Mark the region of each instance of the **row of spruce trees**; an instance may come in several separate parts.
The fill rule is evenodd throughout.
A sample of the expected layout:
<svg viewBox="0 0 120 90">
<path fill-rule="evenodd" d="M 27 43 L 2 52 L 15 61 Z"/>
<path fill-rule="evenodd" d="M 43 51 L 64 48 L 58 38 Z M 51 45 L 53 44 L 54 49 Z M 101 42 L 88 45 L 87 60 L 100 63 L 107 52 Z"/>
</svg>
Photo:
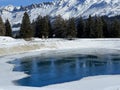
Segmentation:
<svg viewBox="0 0 120 90">
<path fill-rule="evenodd" d="M 38 17 L 35 21 L 34 20 L 31 24 L 30 21 L 28 14 L 25 11 L 23 18 L 20 30 L 20 36 L 18 37 L 25 38 L 35 37 L 44 38 L 69 38 L 67 37 L 71 38 L 75 38 L 77 34 L 77 32 L 75 24 L 75 19 L 73 18 L 68 19 L 70 20 L 64 20 L 60 15 L 55 17 L 53 20 L 54 21 L 51 21 L 49 16 L 43 16 L 45 17 L 39 16 Z"/>
<path fill-rule="evenodd" d="M 92 17 L 90 15 L 88 19 L 78 18 L 69 18 L 68 20 L 64 19 L 59 15 L 53 18 L 52 18 L 48 16 L 41 17 L 43 16 L 38 16 L 38 18 L 31 23 L 29 17 L 29 15 L 25 12 L 23 17 L 20 29 L 19 36 L 16 37 L 23 38 L 29 38 L 33 37 L 46 38 L 77 38 L 75 37 L 80 38 L 119 38 L 120 36 L 120 20 L 116 19 L 110 20 L 105 19 L 105 17 L 101 16 L 103 17 L 100 17 L 96 16 Z M 0 36 L 12 36 L 12 33 L 11 26 L 8 19 L 7 21 L 6 19 L 5 25 L 3 22 L 1 17 L 0 20 Z"/>
</svg>

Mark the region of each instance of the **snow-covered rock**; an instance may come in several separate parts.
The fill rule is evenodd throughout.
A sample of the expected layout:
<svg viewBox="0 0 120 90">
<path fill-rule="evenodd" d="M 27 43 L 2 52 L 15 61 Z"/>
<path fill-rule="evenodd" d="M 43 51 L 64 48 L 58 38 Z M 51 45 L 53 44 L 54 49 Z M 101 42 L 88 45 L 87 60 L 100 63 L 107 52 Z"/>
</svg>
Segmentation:
<svg viewBox="0 0 120 90">
<path fill-rule="evenodd" d="M 0 9 L 0 14 L 3 18 L 5 22 L 6 19 L 9 19 L 12 25 L 21 23 L 21 22 L 23 15 L 24 12 L 27 11 L 31 19 L 31 22 L 34 18 L 35 20 L 38 16 L 39 15 L 45 16 L 46 15 L 54 16 L 59 15 L 59 14 L 63 16 L 63 18 L 65 18 L 67 19 L 71 17 L 80 17 L 78 16 L 88 17 L 90 15 L 94 16 L 95 15 L 104 15 L 111 16 L 120 15 L 120 0 L 55 0 L 55 1 L 47 3 L 34 4 L 27 6 L 21 7 L 23 6 L 16 7 L 11 5 L 7 6 L 1 6 Z"/>
</svg>

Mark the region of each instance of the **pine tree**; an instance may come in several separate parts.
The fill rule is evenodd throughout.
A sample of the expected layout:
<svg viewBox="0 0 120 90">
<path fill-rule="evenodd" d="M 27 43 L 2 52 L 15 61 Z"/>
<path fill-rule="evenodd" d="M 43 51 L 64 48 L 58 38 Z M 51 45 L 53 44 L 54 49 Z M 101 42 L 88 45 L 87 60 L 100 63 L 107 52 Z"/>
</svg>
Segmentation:
<svg viewBox="0 0 120 90">
<path fill-rule="evenodd" d="M 111 34 L 113 38 L 119 38 L 120 36 L 120 21 L 116 20 L 114 20 L 114 22 L 112 24 L 112 29 Z"/>
<path fill-rule="evenodd" d="M 84 34 L 85 32 L 84 37 L 89 38 L 93 38 L 95 34 L 94 29 L 94 20 L 90 15 L 86 22 L 86 27 L 84 32 Z"/>
<path fill-rule="evenodd" d="M 41 35 L 41 31 L 40 33 L 42 26 L 42 16 L 38 16 L 35 23 L 35 37 L 37 37 L 41 38 L 42 36 Z"/>
<path fill-rule="evenodd" d="M 35 30 L 36 26 L 36 21 L 34 20 L 32 20 L 31 26 L 34 33 L 33 37 L 34 36 L 35 38 L 35 34 L 36 28 Z"/>
<path fill-rule="evenodd" d="M 67 38 L 67 34 L 68 24 L 68 20 L 64 20 L 62 26 L 61 30 L 63 31 L 62 36 L 63 38 Z"/>
<path fill-rule="evenodd" d="M 6 33 L 5 35 L 8 36 L 12 37 L 12 31 L 10 23 L 8 19 L 7 19 L 5 23 Z"/>
<path fill-rule="evenodd" d="M 103 18 L 105 17 L 101 17 L 103 24 L 103 37 L 104 37 L 108 38 L 110 33 L 108 30 L 108 26 L 107 21 Z"/>
<path fill-rule="evenodd" d="M 77 25 L 77 37 L 79 38 L 83 37 L 83 34 L 85 29 L 85 25 L 82 17 L 80 17 L 80 18 Z"/>
<path fill-rule="evenodd" d="M 23 17 L 21 26 L 20 30 L 20 34 L 21 38 L 29 38 L 33 37 L 34 33 L 32 29 L 29 17 L 30 16 L 26 13 L 28 12 L 25 12 Z"/>
<path fill-rule="evenodd" d="M 60 16 L 56 16 L 54 21 L 53 24 L 53 30 L 55 37 L 60 38 L 65 38 L 66 36 L 67 25 L 66 20 L 65 20 L 59 15 Z"/>
<path fill-rule="evenodd" d="M 5 26 L 1 17 L 0 18 L 0 36 L 5 36 L 6 30 L 5 31 Z"/>
<path fill-rule="evenodd" d="M 67 34 L 67 38 L 75 38 L 77 34 L 77 33 L 76 30 L 77 32 L 75 24 L 75 19 L 74 18 L 70 18 L 68 21 L 68 25 Z"/>
<path fill-rule="evenodd" d="M 52 25 L 50 19 L 49 17 L 48 22 L 49 32 L 48 30 L 49 34 L 49 38 L 53 38 L 54 33 L 52 27 Z"/>
<path fill-rule="evenodd" d="M 48 38 L 49 33 L 48 30 L 49 32 L 49 27 L 48 22 L 49 24 L 48 17 L 46 16 L 42 18 L 42 27 L 40 32 L 41 32 L 42 39 L 43 38 Z"/>
<path fill-rule="evenodd" d="M 41 38 L 48 38 L 49 34 L 49 17 L 48 16 L 44 16 L 44 17 L 39 16 L 37 19 L 36 24 L 36 29 L 35 36 Z"/>
<path fill-rule="evenodd" d="M 95 37 L 98 38 L 103 38 L 103 23 L 101 18 L 100 17 L 96 17 L 95 22 L 94 26 L 95 24 L 94 28 L 96 29 L 94 30 L 95 34 Z"/>
</svg>

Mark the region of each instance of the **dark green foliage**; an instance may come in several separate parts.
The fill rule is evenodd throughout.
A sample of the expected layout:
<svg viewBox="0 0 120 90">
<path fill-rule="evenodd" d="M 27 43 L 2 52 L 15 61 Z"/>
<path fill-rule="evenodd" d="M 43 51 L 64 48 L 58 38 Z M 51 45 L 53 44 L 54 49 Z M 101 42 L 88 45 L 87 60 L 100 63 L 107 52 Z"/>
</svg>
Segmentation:
<svg viewBox="0 0 120 90">
<path fill-rule="evenodd" d="M 106 19 L 105 21 L 104 17 L 101 17 L 103 25 L 103 36 L 107 38 L 108 38 L 110 33 L 108 29 L 108 25 Z"/>
<path fill-rule="evenodd" d="M 49 16 L 48 20 L 48 24 L 49 30 L 48 28 L 49 36 L 47 37 L 52 38 L 53 38 L 54 31 L 53 33 L 53 31 L 51 21 Z"/>
<path fill-rule="evenodd" d="M 40 33 L 42 26 L 42 16 L 38 16 L 38 18 L 37 18 L 35 23 L 34 21 L 35 25 L 34 23 L 35 27 L 35 37 L 39 37 L 40 38 L 41 37 L 41 33 Z"/>
<path fill-rule="evenodd" d="M 94 28 L 96 28 L 94 30 L 96 39 L 97 38 L 103 38 L 103 23 L 101 18 L 100 17 L 96 17 L 95 22 L 94 26 L 95 24 Z"/>
<path fill-rule="evenodd" d="M 44 38 L 48 38 L 49 34 L 50 24 L 49 17 L 47 16 L 44 17 L 40 16 L 37 18 L 35 29 L 36 29 L 35 36 L 35 37 Z"/>
<path fill-rule="evenodd" d="M 67 20 L 64 20 L 61 28 L 62 32 L 62 38 L 67 38 L 67 34 L 68 24 Z"/>
<path fill-rule="evenodd" d="M 63 38 L 66 37 L 66 33 L 67 25 L 66 21 L 59 15 L 60 16 L 56 16 L 54 21 L 53 24 L 53 28 L 55 37 L 59 38 Z"/>
<path fill-rule="evenodd" d="M 84 36 L 87 38 L 93 38 L 95 36 L 94 25 L 94 20 L 90 15 L 88 19 L 87 18 L 85 31 L 84 33 L 86 34 Z"/>
<path fill-rule="evenodd" d="M 12 32 L 11 25 L 8 19 L 7 19 L 5 23 L 6 33 L 5 35 L 8 36 L 12 37 Z"/>
<path fill-rule="evenodd" d="M 32 29 L 34 33 L 35 36 L 35 32 L 36 22 L 34 19 L 31 24 Z"/>
<path fill-rule="evenodd" d="M 41 32 L 42 39 L 43 38 L 48 38 L 49 33 L 48 30 L 49 32 L 49 27 L 48 22 L 49 24 L 48 18 L 50 17 L 45 16 L 44 18 L 43 16 L 42 23 L 42 27 L 40 32 Z"/>
<path fill-rule="evenodd" d="M 75 19 L 74 18 L 70 18 L 68 21 L 67 36 L 67 38 L 75 38 L 77 34 L 77 32 L 75 24 Z"/>
<path fill-rule="evenodd" d="M 93 17 L 89 16 L 89 17 L 86 21 L 86 27 L 83 34 L 85 35 L 82 35 L 86 38 L 102 38 L 103 36 L 103 23 L 101 17 L 96 17 L 98 16 Z"/>
<path fill-rule="evenodd" d="M 83 37 L 84 32 L 85 28 L 85 24 L 83 18 L 81 16 L 80 18 L 77 25 L 77 37 L 79 38 Z"/>
<path fill-rule="evenodd" d="M 32 29 L 29 17 L 27 13 L 28 12 L 25 12 L 23 17 L 21 26 L 20 30 L 20 34 L 21 38 L 29 38 L 33 37 L 34 33 Z"/>
<path fill-rule="evenodd" d="M 116 38 L 120 38 L 120 21 L 116 20 L 112 23 L 111 35 L 113 35 L 110 37 Z"/>
<path fill-rule="evenodd" d="M 33 30 L 34 28 L 35 33 L 35 37 L 44 38 L 48 38 L 46 37 L 53 38 L 75 38 L 77 35 L 77 38 L 103 38 L 118 37 L 116 38 L 120 37 L 120 19 L 118 19 L 119 17 L 117 16 L 117 20 L 115 20 L 112 16 L 112 19 L 105 16 L 99 17 L 98 16 L 92 17 L 90 15 L 88 19 L 84 19 L 81 17 L 77 19 L 73 18 L 71 18 L 68 20 L 63 19 L 59 14 L 59 16 L 53 17 L 50 18 L 49 16 L 45 16 L 45 17 L 40 16 L 35 20 L 37 21 L 33 21 L 32 26 Z"/>
<path fill-rule="evenodd" d="M 1 17 L 0 18 L 0 36 L 5 36 L 6 30 L 5 31 L 5 26 Z"/>
</svg>

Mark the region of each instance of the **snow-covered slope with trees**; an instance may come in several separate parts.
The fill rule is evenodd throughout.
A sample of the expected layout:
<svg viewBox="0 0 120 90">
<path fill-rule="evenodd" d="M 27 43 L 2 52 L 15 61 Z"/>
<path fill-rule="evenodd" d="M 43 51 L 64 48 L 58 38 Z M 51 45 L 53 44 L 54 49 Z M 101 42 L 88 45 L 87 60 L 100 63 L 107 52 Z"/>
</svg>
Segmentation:
<svg viewBox="0 0 120 90">
<path fill-rule="evenodd" d="M 34 4 L 27 6 L 23 6 L 25 7 L 21 6 L 17 7 L 11 5 L 5 6 L 1 6 L 0 9 L 0 14 L 3 18 L 4 20 L 9 19 L 12 25 L 15 25 L 15 27 L 20 24 L 23 16 L 23 14 L 26 10 L 27 11 L 31 19 L 31 22 L 34 18 L 35 19 L 39 16 L 37 15 L 41 15 L 43 16 L 48 15 L 53 16 L 60 15 L 67 19 L 71 17 L 81 17 L 79 16 L 88 17 L 90 15 L 94 16 L 95 15 L 104 15 L 111 16 L 120 15 L 120 0 L 55 0 L 57 1 L 42 3 L 38 4 Z M 18 28 L 14 28 L 14 30 L 16 29 Z"/>
</svg>

